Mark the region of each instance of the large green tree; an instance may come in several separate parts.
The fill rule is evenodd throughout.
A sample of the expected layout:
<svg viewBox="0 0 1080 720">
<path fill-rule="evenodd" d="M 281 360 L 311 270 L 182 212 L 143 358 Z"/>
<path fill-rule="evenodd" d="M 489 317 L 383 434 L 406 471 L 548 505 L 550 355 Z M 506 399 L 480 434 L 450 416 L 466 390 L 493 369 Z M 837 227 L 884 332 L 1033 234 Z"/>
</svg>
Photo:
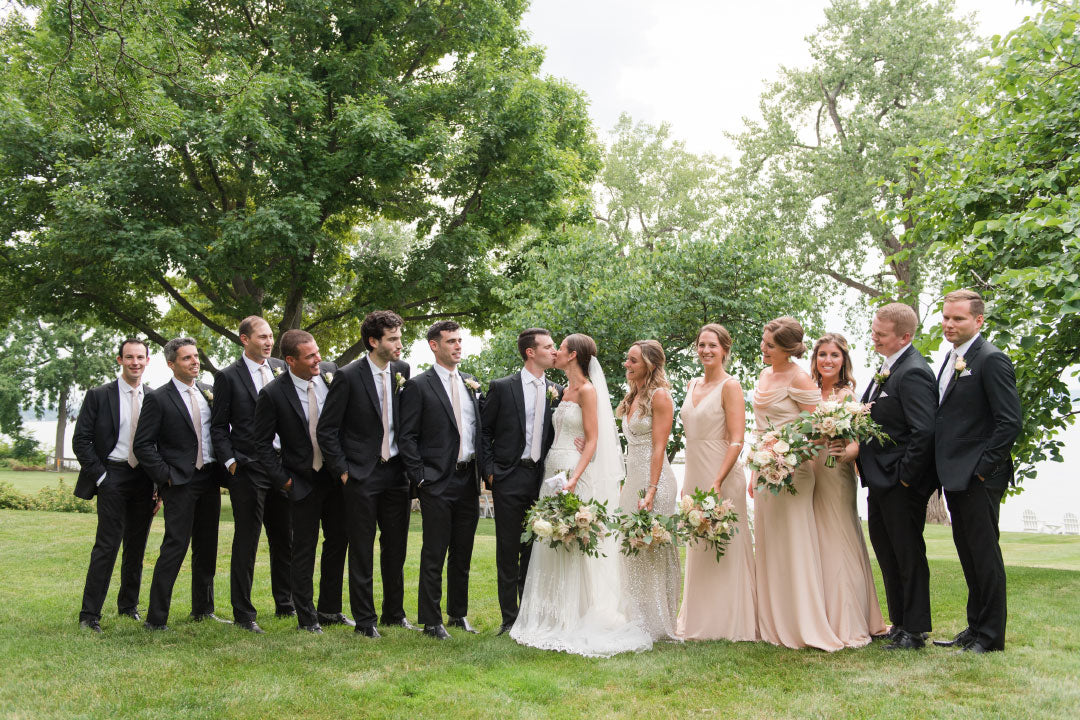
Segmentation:
<svg viewBox="0 0 1080 720">
<path fill-rule="evenodd" d="M 805 68 L 782 68 L 779 77 L 761 97 L 761 121 L 748 121 L 745 131 L 734 137 L 742 157 L 729 187 L 741 221 L 754 227 L 771 226 L 805 268 L 834 289 L 832 295 L 851 287 L 870 303 L 898 299 L 918 307 L 918 296 L 934 273 L 924 259 L 928 248 L 903 231 L 911 226 L 910 218 L 887 223 L 879 220 L 881 210 L 903 210 L 909 197 L 884 191 L 880 181 L 899 181 L 922 169 L 909 158 L 897 157 L 896 150 L 924 139 L 946 137 L 955 126 L 955 107 L 970 93 L 976 72 L 971 19 L 956 17 L 953 0 L 833 0 L 825 11 L 825 21 L 807 40 L 811 61 Z"/>
<path fill-rule="evenodd" d="M 169 2 L 102 0 L 40 0 L 34 22 L 10 14 L 0 30 L 0 305 L 21 303 L 42 314 L 63 309 L 92 323 L 137 330 L 159 344 L 177 331 L 235 343 L 238 320 L 251 313 L 266 315 L 277 331 L 306 327 L 342 362 L 359 354 L 358 319 L 374 307 L 396 309 L 414 326 L 436 317 L 458 317 L 476 331 L 486 328 L 508 253 L 528 229 L 546 230 L 588 215 L 588 186 L 599 165 L 583 97 L 577 89 L 539 74 L 542 54 L 518 28 L 525 0 L 488 0 L 467 3 L 394 0 L 173 0 Z"/>
<path fill-rule="evenodd" d="M 1034 463 L 1048 458 L 1061 460 L 1058 433 L 1074 421 L 1078 407 L 1067 382 L 1080 362 L 1080 35 L 1080 2 L 1044 3 L 1042 12 L 1002 38 L 995 38 L 979 95 L 962 109 L 960 132 L 947 143 L 928 144 L 910 151 L 911 160 L 927 168 L 928 189 L 912 199 L 913 241 L 921 245 L 932 243 L 941 251 L 952 273 L 949 286 L 975 288 L 988 299 L 987 332 L 1014 360 L 1025 423 L 1015 450 L 1021 478 L 1034 476 Z M 903 194 L 911 190 L 902 184 L 892 189 Z"/>
</svg>

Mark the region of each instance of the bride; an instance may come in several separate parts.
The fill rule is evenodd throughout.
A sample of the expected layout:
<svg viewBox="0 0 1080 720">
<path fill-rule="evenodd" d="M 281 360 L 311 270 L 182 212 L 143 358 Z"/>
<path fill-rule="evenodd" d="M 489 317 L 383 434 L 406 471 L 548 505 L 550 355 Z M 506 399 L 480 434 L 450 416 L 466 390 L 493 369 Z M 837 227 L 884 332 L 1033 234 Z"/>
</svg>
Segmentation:
<svg viewBox="0 0 1080 720">
<path fill-rule="evenodd" d="M 628 651 L 650 650 L 653 641 L 641 627 L 629 622 L 625 600 L 620 596 L 621 578 L 616 538 L 612 533 L 600 543 L 604 556 L 595 559 L 579 552 L 534 544 L 519 613 L 510 636 L 523 645 L 593 657 L 605 657 Z M 596 344 L 588 335 L 572 334 L 562 341 L 554 363 L 568 378 L 568 386 L 554 414 L 555 438 L 545 461 L 544 476 L 549 478 L 563 471 L 568 478 L 563 489 L 584 498 L 606 502 L 609 511 L 616 508 L 623 471 L 620 450 L 605 377 L 596 358 Z M 540 494 L 545 497 L 559 491 L 551 483 L 545 482 Z M 584 436 L 584 451 L 578 451 L 573 440 Z"/>
</svg>

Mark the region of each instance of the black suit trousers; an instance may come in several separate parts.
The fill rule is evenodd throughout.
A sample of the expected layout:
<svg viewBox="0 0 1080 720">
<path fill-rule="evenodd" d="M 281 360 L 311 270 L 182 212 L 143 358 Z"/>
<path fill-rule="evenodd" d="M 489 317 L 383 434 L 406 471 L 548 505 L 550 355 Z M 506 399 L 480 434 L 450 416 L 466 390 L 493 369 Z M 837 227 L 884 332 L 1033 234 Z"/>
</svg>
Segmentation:
<svg viewBox="0 0 1080 720">
<path fill-rule="evenodd" d="M 455 470 L 445 479 L 432 484 L 422 483 L 417 490 L 422 514 L 423 542 L 421 551 L 418 602 L 418 621 L 425 625 L 437 625 L 443 622 L 441 607 L 443 565 L 447 563 L 447 614 L 452 617 L 465 617 L 468 612 L 468 589 L 471 560 L 476 528 L 479 520 L 479 505 L 474 463 L 470 463 L 464 470 Z"/>
<path fill-rule="evenodd" d="M 254 567 L 262 529 L 265 524 L 269 550 L 272 594 L 277 612 L 292 611 L 293 607 L 290 577 L 292 560 L 292 528 L 289 499 L 285 494 L 270 487 L 270 480 L 262 473 L 239 467 L 235 475 L 230 475 L 228 484 L 234 519 L 234 531 L 230 575 L 230 594 L 235 622 L 251 622 L 256 620 L 257 612 L 251 600 Z"/>
<path fill-rule="evenodd" d="M 117 605 L 119 613 L 135 611 L 138 605 L 146 543 L 153 517 L 153 484 L 140 468 L 132 468 L 125 463 L 108 462 L 106 479 L 97 487 L 97 529 L 84 588 L 80 620 L 99 620 L 108 590 L 117 554 L 122 545 L 123 549 Z"/>
<path fill-rule="evenodd" d="M 380 571 L 382 583 L 382 623 L 396 623 L 405 618 L 403 603 L 404 593 L 404 568 L 410 519 L 410 493 L 400 457 L 396 456 L 386 463 L 377 463 L 370 475 L 362 479 L 350 477 L 344 488 L 345 511 L 347 519 L 349 546 L 349 582 L 351 609 L 358 626 L 373 626 L 377 619 L 373 591 L 374 540 L 378 529 L 380 550 Z"/>
<path fill-rule="evenodd" d="M 976 641 L 988 649 L 1004 650 L 1007 611 L 1005 570 L 999 543 L 999 511 L 1004 488 L 989 488 L 977 480 L 973 480 L 965 491 L 945 491 L 946 498 L 951 517 L 953 537 L 968 588 L 967 613 L 968 627 L 976 633 Z"/>
<path fill-rule="evenodd" d="M 152 578 L 147 622 L 156 625 L 166 625 L 170 609 L 173 587 L 190 544 L 192 552 L 192 614 L 214 613 L 214 580 L 218 539 L 218 528 L 221 502 L 215 467 L 207 466 L 195 472 L 190 482 L 183 485 L 160 487 L 160 493 L 164 502 L 165 532 Z"/>
<path fill-rule="evenodd" d="M 492 488 L 495 514 L 496 560 L 498 597 L 504 625 L 511 625 L 516 619 L 524 587 L 532 545 L 520 541 L 528 509 L 537 501 L 542 471 L 540 467 L 525 468 L 519 465 L 504 476 L 496 478 Z"/>
<path fill-rule="evenodd" d="M 312 475 L 313 490 L 302 499 L 290 502 L 293 530 L 293 543 L 291 581 L 293 599 L 299 625 L 310 626 L 318 623 L 317 612 L 331 614 L 341 613 L 343 578 L 348 546 L 345 524 L 344 498 L 340 479 L 332 479 L 325 468 Z M 321 525 L 324 538 L 321 557 L 319 595 L 317 610 L 314 601 L 314 570 Z"/>
<path fill-rule="evenodd" d="M 881 570 L 891 623 L 911 633 L 929 632 L 931 628 L 929 588 L 929 572 L 923 535 L 927 502 L 931 493 L 899 484 L 887 489 L 870 488 L 868 498 L 868 528 L 871 541 Z"/>
</svg>

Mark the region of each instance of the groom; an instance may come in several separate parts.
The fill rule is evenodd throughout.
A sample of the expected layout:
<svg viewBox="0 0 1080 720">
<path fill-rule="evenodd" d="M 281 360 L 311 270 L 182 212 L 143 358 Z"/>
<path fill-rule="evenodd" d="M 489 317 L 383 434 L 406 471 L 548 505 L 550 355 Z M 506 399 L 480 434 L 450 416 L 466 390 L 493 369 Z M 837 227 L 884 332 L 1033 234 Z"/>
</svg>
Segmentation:
<svg viewBox="0 0 1080 720">
<path fill-rule="evenodd" d="M 861 443 L 858 464 L 863 485 L 868 487 L 868 518 L 869 534 L 882 574 L 891 624 L 886 650 L 917 649 L 924 647 L 924 634 L 931 630 L 928 565 L 923 534 L 927 501 L 937 486 L 932 467 L 935 417 L 937 401 L 935 378 L 925 358 L 910 344 L 919 323 L 913 309 L 901 303 L 891 303 L 878 309 L 872 323 L 872 341 L 876 351 L 885 359 L 862 397 L 862 403 L 872 402 L 871 416 L 893 440 L 885 444 L 872 440 Z"/>
<path fill-rule="evenodd" d="M 968 588 L 967 625 L 952 641 L 934 641 L 941 646 L 957 646 L 963 651 L 977 653 L 1003 650 L 1006 624 L 1006 576 L 998 541 L 998 517 L 1002 497 L 1013 478 L 1011 448 L 1022 427 L 1021 410 L 1012 363 L 1006 355 L 979 335 L 984 322 L 984 303 L 978 292 L 958 290 L 945 295 L 942 316 L 943 335 L 954 346 L 942 366 L 938 379 L 939 399 L 935 443 L 936 471 L 943 487 L 951 515 L 953 537 Z"/>
<path fill-rule="evenodd" d="M 491 486 L 495 507 L 497 584 L 502 620 L 499 635 L 510 630 L 516 618 L 527 571 L 531 547 L 520 540 L 527 511 L 537 499 L 542 478 L 543 461 L 553 440 L 552 414 L 561 397 L 562 387 L 545 379 L 544 373 L 553 366 L 557 349 L 548 330 L 531 327 L 518 335 L 518 350 L 525 364 L 520 372 L 492 381 L 482 412 L 482 430 L 485 453 L 484 475 Z"/>
</svg>

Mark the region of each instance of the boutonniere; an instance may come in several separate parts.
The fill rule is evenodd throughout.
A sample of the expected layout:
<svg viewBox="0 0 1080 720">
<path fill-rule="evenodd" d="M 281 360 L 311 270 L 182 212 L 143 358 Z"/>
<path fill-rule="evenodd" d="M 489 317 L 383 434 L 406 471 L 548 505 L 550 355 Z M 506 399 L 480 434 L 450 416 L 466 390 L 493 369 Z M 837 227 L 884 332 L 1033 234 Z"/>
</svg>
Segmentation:
<svg viewBox="0 0 1080 720">
<path fill-rule="evenodd" d="M 956 357 L 954 364 L 954 370 L 958 373 L 963 373 L 967 368 L 966 362 L 963 356 L 961 355 Z"/>
<path fill-rule="evenodd" d="M 283 369 L 279 366 L 271 366 L 272 373 L 275 377 L 279 376 L 283 373 Z"/>
<path fill-rule="evenodd" d="M 334 376 L 333 372 L 327 372 L 322 373 L 325 385 L 329 386 L 332 381 Z"/>
<path fill-rule="evenodd" d="M 404 376 L 400 374 L 395 374 L 395 380 L 396 388 L 399 392 L 403 388 L 407 381 L 407 380 Z"/>
<path fill-rule="evenodd" d="M 212 405 L 214 400 L 214 396 L 212 391 L 206 389 L 200 388 L 200 390 L 207 402 Z"/>
<path fill-rule="evenodd" d="M 466 385 L 473 393 L 479 395 L 481 386 L 475 379 L 469 378 L 463 378 Z"/>
<path fill-rule="evenodd" d="M 890 375 L 890 368 L 884 368 L 873 376 L 873 380 L 876 385 L 880 386 L 884 385 L 884 384 Z"/>
<path fill-rule="evenodd" d="M 553 385 L 548 385 L 546 392 L 550 405 L 558 401 L 559 397 L 557 388 Z"/>
</svg>

